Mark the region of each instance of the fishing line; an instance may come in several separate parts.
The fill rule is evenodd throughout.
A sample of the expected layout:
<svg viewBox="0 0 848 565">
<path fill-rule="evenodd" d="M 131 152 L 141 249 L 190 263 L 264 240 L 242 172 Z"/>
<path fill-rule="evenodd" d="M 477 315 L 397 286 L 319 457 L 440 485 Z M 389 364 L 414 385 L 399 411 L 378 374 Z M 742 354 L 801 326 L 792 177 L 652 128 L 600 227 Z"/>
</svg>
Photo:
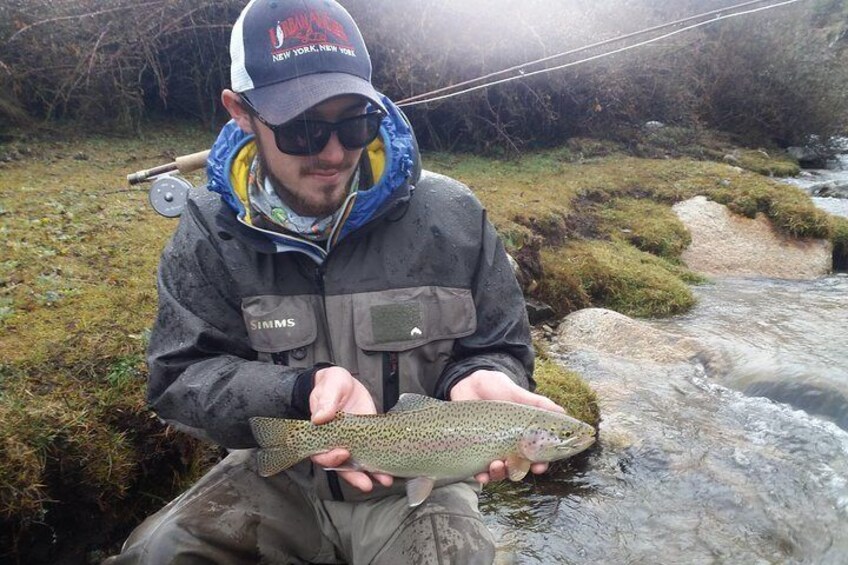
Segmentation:
<svg viewBox="0 0 848 565">
<path fill-rule="evenodd" d="M 730 14 L 721 14 L 721 12 L 763 2 L 763 0 L 744 3 L 736 6 L 710 12 L 636 32 L 563 53 L 558 54 L 473 79 L 402 100 L 396 104 L 400 107 L 410 107 L 448 99 L 464 94 L 505 83 L 528 78 L 535 75 L 547 73 L 600 59 L 663 40 L 688 31 L 727 19 L 755 13 L 795 3 L 802 0 L 787 0 L 774 4 Z M 618 41 L 709 15 L 719 14 L 717 17 L 681 28 L 665 34 L 643 41 L 579 60 L 556 66 L 529 72 L 522 71 L 525 67 L 534 65 L 556 58 L 582 51 L 612 42 Z M 497 80 L 436 97 L 424 98 L 433 94 L 450 90 L 488 78 L 518 69 L 519 75 Z"/>
<path fill-rule="evenodd" d="M 702 18 L 755 4 L 760 4 L 769 0 L 754 0 L 726 8 L 714 10 L 630 33 L 577 48 L 511 67 L 475 78 L 464 81 L 421 94 L 409 97 L 398 102 L 398 104 L 404 104 L 447 91 L 465 86 L 517 70 L 525 71 L 529 67 L 563 57 L 624 40 Z"/>
</svg>

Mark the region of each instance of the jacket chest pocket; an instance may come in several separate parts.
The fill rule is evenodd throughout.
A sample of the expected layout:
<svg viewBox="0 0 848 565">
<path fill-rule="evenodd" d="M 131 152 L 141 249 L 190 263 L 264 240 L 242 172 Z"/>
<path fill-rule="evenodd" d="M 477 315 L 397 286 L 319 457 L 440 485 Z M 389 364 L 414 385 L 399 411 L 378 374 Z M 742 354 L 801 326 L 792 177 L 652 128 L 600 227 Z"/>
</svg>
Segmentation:
<svg viewBox="0 0 848 565">
<path fill-rule="evenodd" d="M 318 327 L 316 316 L 319 306 L 317 297 L 310 295 L 288 296 L 265 295 L 243 298 L 242 303 L 242 313 L 252 348 L 259 353 L 259 359 L 281 365 L 296 367 L 310 367 L 315 364 Z"/>
<path fill-rule="evenodd" d="M 356 345 L 359 352 L 359 369 L 361 375 L 369 375 L 372 380 L 379 378 L 380 382 L 372 382 L 370 389 L 381 391 L 382 407 L 384 411 L 393 406 L 400 393 L 409 392 L 432 395 L 441 374 L 450 360 L 455 340 L 472 334 L 476 329 L 476 310 L 470 290 L 440 287 L 419 287 L 358 294 L 353 297 L 353 313 Z"/>
</svg>

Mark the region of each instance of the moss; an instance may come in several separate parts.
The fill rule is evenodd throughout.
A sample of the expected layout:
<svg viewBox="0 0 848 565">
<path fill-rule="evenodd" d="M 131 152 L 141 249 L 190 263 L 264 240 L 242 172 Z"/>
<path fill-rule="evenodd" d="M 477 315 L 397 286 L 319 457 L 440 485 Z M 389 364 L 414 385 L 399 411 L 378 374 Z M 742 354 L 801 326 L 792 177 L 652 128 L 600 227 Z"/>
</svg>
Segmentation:
<svg viewBox="0 0 848 565">
<path fill-rule="evenodd" d="M 599 213 L 601 221 L 601 231 L 611 234 L 625 240 L 640 250 L 671 260 L 678 260 L 683 252 L 691 243 L 691 235 L 669 206 L 643 199 L 617 198 L 606 204 Z"/>
<path fill-rule="evenodd" d="M 784 152 L 779 150 L 773 150 L 769 152 L 761 149 L 748 149 L 746 150 L 738 150 L 733 153 L 733 161 L 739 166 L 743 168 L 766 176 L 783 177 L 790 177 L 798 175 L 801 169 L 797 161 Z"/>
<path fill-rule="evenodd" d="M 597 427 L 600 421 L 600 413 L 595 392 L 586 383 L 579 374 L 568 370 L 548 359 L 541 359 L 536 364 L 534 376 L 538 386 L 537 392 L 551 399 L 566 410 L 569 415 Z"/>
<path fill-rule="evenodd" d="M 573 297 L 582 302 L 579 307 L 591 305 L 612 309 L 630 316 L 665 316 L 685 311 L 694 304 L 694 296 L 684 280 L 697 281 L 698 277 L 681 267 L 620 242 L 587 241 L 571 243 L 561 248 L 543 250 L 542 257 L 546 281 L 540 287 L 541 298 L 551 304 L 559 314 L 563 315 L 575 309 Z M 562 287 L 550 286 L 546 279 L 564 274 L 564 282 L 556 282 Z M 561 288 L 567 286 L 573 294 L 549 292 L 551 288 Z"/>
<path fill-rule="evenodd" d="M 3 362 L 0 380 L 0 513 L 13 532 L 30 521 L 48 521 L 62 508 L 87 508 L 117 516 L 109 524 L 122 528 L 133 514 L 116 510 L 138 505 L 124 501 L 131 489 L 145 485 L 145 473 L 155 468 L 166 498 L 174 494 L 174 485 L 162 478 L 182 475 L 182 456 L 191 457 L 192 444 L 163 436 L 165 427 L 148 413 L 144 396 L 144 335 L 154 319 L 156 305 L 155 272 L 159 254 L 176 222 L 156 216 L 147 203 L 146 189 L 121 188 L 127 173 L 158 164 L 212 143 L 212 135 L 195 129 L 160 125 L 156 131 L 131 138 L 102 137 L 79 140 L 60 130 L 44 137 L 20 136 L 15 148 L 20 160 L 3 164 L 0 188 L 4 257 L 0 265 L 0 353 Z"/>
<path fill-rule="evenodd" d="M 752 218 L 759 213 L 765 214 L 777 229 L 790 236 L 802 238 L 828 238 L 830 234 L 830 222 L 826 213 L 816 208 L 808 195 L 798 188 L 782 184 L 754 183 L 719 186 L 707 194 L 710 198 L 726 206 L 736 213 Z"/>
</svg>

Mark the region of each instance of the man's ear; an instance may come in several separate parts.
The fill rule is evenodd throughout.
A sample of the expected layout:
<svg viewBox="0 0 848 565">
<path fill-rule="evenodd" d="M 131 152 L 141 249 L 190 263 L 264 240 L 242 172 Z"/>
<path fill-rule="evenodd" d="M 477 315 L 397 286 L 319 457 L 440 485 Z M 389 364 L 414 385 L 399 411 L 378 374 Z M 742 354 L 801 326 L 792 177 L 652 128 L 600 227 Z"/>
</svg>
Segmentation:
<svg viewBox="0 0 848 565">
<path fill-rule="evenodd" d="M 241 102 L 241 97 L 236 93 L 228 89 L 224 89 L 221 95 L 221 99 L 224 106 L 232 118 L 245 133 L 254 134 L 249 112 Z"/>
</svg>

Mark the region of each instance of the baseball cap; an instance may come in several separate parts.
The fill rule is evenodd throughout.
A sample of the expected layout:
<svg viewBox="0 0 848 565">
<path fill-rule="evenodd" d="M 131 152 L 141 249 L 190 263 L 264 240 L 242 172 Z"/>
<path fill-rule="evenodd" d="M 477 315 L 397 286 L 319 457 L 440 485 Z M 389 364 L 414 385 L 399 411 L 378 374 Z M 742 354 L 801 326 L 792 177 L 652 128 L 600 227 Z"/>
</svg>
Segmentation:
<svg viewBox="0 0 848 565">
<path fill-rule="evenodd" d="M 230 46 L 232 90 L 245 96 L 266 121 L 276 125 L 288 122 L 315 105 L 339 95 L 360 95 L 385 112 L 380 96 L 371 83 L 372 68 L 369 54 L 357 25 L 347 11 L 334 0 L 250 0 L 241 13 L 232 30 Z"/>
</svg>

